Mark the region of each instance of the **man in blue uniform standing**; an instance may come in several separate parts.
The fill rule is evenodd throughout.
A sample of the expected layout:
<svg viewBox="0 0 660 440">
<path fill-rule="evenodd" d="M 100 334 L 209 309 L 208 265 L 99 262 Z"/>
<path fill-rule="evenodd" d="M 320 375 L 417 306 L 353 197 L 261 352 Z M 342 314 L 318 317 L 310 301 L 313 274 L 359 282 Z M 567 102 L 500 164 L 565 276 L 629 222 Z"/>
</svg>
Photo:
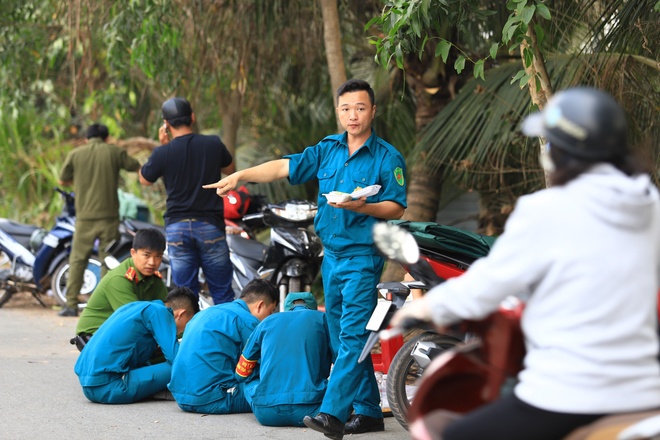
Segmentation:
<svg viewBox="0 0 660 440">
<path fill-rule="evenodd" d="M 245 286 L 240 297 L 232 302 L 213 306 L 200 312 L 190 323 L 182 340 L 180 350 L 173 365 L 171 380 L 168 387 L 180 408 L 184 411 L 207 414 L 224 414 L 250 412 L 250 408 L 245 398 L 243 384 L 239 384 L 234 375 L 234 371 L 242 350 L 248 338 L 258 323 L 274 311 L 278 302 L 278 295 L 274 286 L 266 280 L 254 279 Z"/>
<path fill-rule="evenodd" d="M 117 309 L 101 326 L 87 344 L 77 360 L 74 369 L 83 388 L 84 395 L 92 402 L 111 404 L 123 404 L 136 402 L 166 389 L 171 376 L 172 364 L 178 351 L 179 345 L 177 335 L 183 332 L 193 315 L 200 310 L 196 296 L 188 288 L 179 288 L 169 294 L 164 303 L 160 300 L 131 302 Z M 166 361 L 152 365 L 150 361 L 157 347 L 159 347 Z"/>
<path fill-rule="evenodd" d="M 313 416 L 318 413 L 327 387 L 327 380 L 332 362 L 332 352 L 325 314 L 317 310 L 317 302 L 310 292 L 295 292 L 287 295 L 284 309 L 293 313 L 277 313 L 267 318 L 258 325 L 250 337 L 237 365 L 236 372 L 238 381 L 247 381 L 245 387 L 245 396 L 259 422 L 267 426 L 304 426 L 303 422 L 304 416 Z"/>
<path fill-rule="evenodd" d="M 385 261 L 374 251 L 371 230 L 376 221 L 401 218 L 406 207 L 405 164 L 403 157 L 393 146 L 377 136 L 371 126 L 376 110 L 373 91 L 368 82 L 352 79 L 340 86 L 337 92 L 337 114 L 346 132 L 328 136 L 316 145 L 307 148 L 302 152 L 237 172 L 204 188 L 215 188 L 218 195 L 223 196 L 236 187 L 239 181 L 268 182 L 287 177 L 292 184 L 300 184 L 315 179 L 319 182 L 318 214 L 315 219 L 315 228 L 323 243 L 325 252 L 322 269 L 327 317 L 335 360 L 328 386 L 319 414 L 315 417 L 305 417 L 305 425 L 334 439 L 341 439 L 345 433 L 352 434 L 384 430 L 379 393 L 371 360 L 358 364 L 357 360 L 368 337 L 365 327 L 377 301 L 376 287 Z M 357 189 L 378 184 L 382 189 L 375 195 L 337 203 L 330 203 L 321 195 L 335 191 L 350 193 Z M 352 409 L 355 415 L 348 421 Z"/>
</svg>

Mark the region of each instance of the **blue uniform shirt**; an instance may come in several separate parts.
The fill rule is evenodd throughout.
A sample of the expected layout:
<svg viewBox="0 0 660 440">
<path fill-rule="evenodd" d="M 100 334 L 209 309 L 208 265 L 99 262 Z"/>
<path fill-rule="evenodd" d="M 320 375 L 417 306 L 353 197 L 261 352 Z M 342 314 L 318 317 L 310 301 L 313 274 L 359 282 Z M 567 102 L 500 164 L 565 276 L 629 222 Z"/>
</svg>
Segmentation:
<svg viewBox="0 0 660 440">
<path fill-rule="evenodd" d="M 236 373 L 239 380 L 260 380 L 251 399 L 254 405 L 263 406 L 321 403 L 325 393 L 332 360 L 332 354 L 328 329 L 324 313 L 301 306 L 296 306 L 290 311 L 272 315 L 263 320 L 253 332 L 242 354 Z M 258 369 L 253 369 L 258 361 L 260 362 Z"/>
<path fill-rule="evenodd" d="M 391 145 L 376 135 L 373 129 L 371 135 L 362 147 L 349 157 L 347 141 L 347 133 L 328 136 L 316 145 L 307 147 L 302 153 L 284 156 L 289 159 L 289 179 L 291 184 L 302 184 L 315 178 L 319 180 L 318 213 L 315 219 L 315 229 L 326 249 L 334 253 L 341 252 L 343 256 L 373 255 L 372 227 L 378 220 L 373 217 L 347 210 L 329 206 L 326 199 L 322 194 L 338 191 L 350 193 L 357 189 L 377 184 L 382 186 L 379 193 L 366 199 L 368 203 L 392 201 L 406 208 L 406 195 L 405 182 L 406 166 L 402 155 Z"/>
<path fill-rule="evenodd" d="M 239 298 L 232 302 L 220 304 L 201 311 L 187 324 L 179 352 L 173 364 L 171 381 L 168 386 L 178 404 L 191 405 L 204 405 L 221 399 L 227 390 L 239 384 L 234 376 L 234 370 L 242 350 L 250 335 L 260 321 L 250 313 L 246 303 Z"/>
<path fill-rule="evenodd" d="M 82 386 L 97 386 L 109 383 L 118 375 L 124 374 L 131 370 L 148 365 L 155 349 L 159 345 L 167 362 L 172 363 L 177 353 L 179 346 L 176 335 L 177 330 L 172 310 L 160 300 L 133 302 L 120 307 L 104 322 L 87 344 L 80 354 L 74 368 Z"/>
</svg>

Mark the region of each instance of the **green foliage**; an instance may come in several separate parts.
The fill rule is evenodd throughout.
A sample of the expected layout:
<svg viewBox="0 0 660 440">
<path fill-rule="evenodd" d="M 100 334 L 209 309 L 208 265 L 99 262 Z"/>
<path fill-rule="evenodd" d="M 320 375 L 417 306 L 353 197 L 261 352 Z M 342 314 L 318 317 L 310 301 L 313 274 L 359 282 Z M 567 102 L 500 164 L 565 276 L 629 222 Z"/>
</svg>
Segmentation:
<svg viewBox="0 0 660 440">
<path fill-rule="evenodd" d="M 414 160 L 423 160 L 433 169 L 445 168 L 448 172 L 445 177 L 453 180 L 467 190 L 479 191 L 483 194 L 496 194 L 502 204 L 509 205 L 519 196 L 544 187 L 544 177 L 538 162 L 538 141 L 524 137 L 518 128 L 519 121 L 537 109 L 531 105 L 529 94 L 516 87 L 510 87 L 508 78 L 521 67 L 521 62 L 514 62 L 492 69 L 486 82 L 474 80 L 467 83 L 456 97 L 427 127 L 414 152 Z M 618 55 L 587 55 L 579 59 L 566 55 L 550 56 L 547 61 L 552 80 L 559 90 L 578 84 L 605 88 L 626 108 L 630 128 L 630 145 L 644 157 L 657 162 L 657 146 L 653 146 L 652 140 L 660 136 L 657 107 L 660 97 L 660 86 L 644 79 L 653 75 L 653 68 L 633 57 L 625 57 L 626 69 L 620 69 Z M 599 65 L 601 70 L 597 72 L 584 66 Z M 658 171 L 653 178 L 658 182 Z"/>
<path fill-rule="evenodd" d="M 458 52 L 452 66 L 460 74 L 463 70 L 467 61 L 473 63 L 473 76 L 484 79 L 484 63 L 489 58 L 495 59 L 500 44 L 492 43 L 487 56 L 476 59 L 456 40 L 452 41 L 452 37 L 456 38 L 455 30 L 467 41 L 471 41 L 474 35 L 485 35 L 491 30 L 485 25 L 489 19 L 495 15 L 499 6 L 490 2 L 480 2 L 471 0 L 421 1 L 417 0 L 397 1 L 386 1 L 381 16 L 374 18 L 367 23 L 366 30 L 374 27 L 383 32 L 371 37 L 370 41 L 376 48 L 375 62 L 387 67 L 393 59 L 400 69 L 404 69 L 404 57 L 408 54 L 416 54 L 421 60 L 428 44 L 433 43 L 435 57 L 441 57 L 444 63 L 448 62 L 451 48 Z M 478 45 L 471 45 L 475 49 Z"/>
<path fill-rule="evenodd" d="M 44 124 L 40 125 L 37 121 L 43 121 L 37 111 L 28 104 L 16 108 L 9 114 L 3 113 L 0 118 L 0 180 L 5 183 L 0 189 L 0 217 L 8 218 L 21 222 L 30 223 L 35 222 L 41 226 L 48 226 L 61 209 L 62 204 L 60 198 L 53 190 L 57 183 L 57 175 L 64 152 L 51 147 L 59 144 L 64 133 Z"/>
<path fill-rule="evenodd" d="M 177 84 L 181 79 L 182 69 L 162 68 L 171 64 L 173 60 L 181 59 L 180 46 L 181 48 L 182 31 L 172 21 L 180 12 L 172 1 L 162 0 L 142 0 L 144 1 L 117 2 L 109 9 L 109 21 L 104 24 L 104 42 L 107 47 L 107 61 L 109 68 L 117 74 L 124 76 L 124 80 L 130 81 L 133 75 L 133 69 L 138 67 L 148 83 L 152 84 Z"/>
</svg>

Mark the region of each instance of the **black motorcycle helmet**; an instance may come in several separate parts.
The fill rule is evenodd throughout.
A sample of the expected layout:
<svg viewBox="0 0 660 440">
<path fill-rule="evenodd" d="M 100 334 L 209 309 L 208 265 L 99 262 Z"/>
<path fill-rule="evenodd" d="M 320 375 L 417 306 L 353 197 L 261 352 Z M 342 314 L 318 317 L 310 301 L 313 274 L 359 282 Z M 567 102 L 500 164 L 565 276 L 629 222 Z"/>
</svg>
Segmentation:
<svg viewBox="0 0 660 440">
<path fill-rule="evenodd" d="M 528 136 L 544 136 L 553 148 L 558 148 L 571 155 L 587 161 L 613 161 L 623 157 L 628 153 L 625 112 L 610 95 L 592 88 L 578 87 L 559 92 L 550 99 L 542 112 L 531 115 L 524 120 L 521 130 Z"/>
</svg>

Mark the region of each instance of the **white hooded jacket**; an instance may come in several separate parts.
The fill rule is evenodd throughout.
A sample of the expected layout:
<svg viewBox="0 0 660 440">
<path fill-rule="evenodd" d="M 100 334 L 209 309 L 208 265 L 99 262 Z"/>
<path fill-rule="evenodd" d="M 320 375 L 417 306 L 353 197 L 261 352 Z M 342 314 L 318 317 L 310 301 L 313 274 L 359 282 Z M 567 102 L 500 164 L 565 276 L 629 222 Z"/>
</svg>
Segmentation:
<svg viewBox="0 0 660 440">
<path fill-rule="evenodd" d="M 522 323 L 528 351 L 515 393 L 522 400 L 536 407 L 557 412 L 600 414 L 660 408 L 660 365 L 658 361 L 657 298 L 660 281 L 660 204 L 657 190 L 646 175 L 629 177 L 608 164 L 599 164 L 566 185 L 551 188 L 521 198 L 490 254 L 475 263 L 466 273 L 431 290 L 427 295 L 435 323 L 442 326 L 463 319 L 477 319 L 487 316 L 509 295 L 516 295 L 526 302 Z"/>
</svg>

